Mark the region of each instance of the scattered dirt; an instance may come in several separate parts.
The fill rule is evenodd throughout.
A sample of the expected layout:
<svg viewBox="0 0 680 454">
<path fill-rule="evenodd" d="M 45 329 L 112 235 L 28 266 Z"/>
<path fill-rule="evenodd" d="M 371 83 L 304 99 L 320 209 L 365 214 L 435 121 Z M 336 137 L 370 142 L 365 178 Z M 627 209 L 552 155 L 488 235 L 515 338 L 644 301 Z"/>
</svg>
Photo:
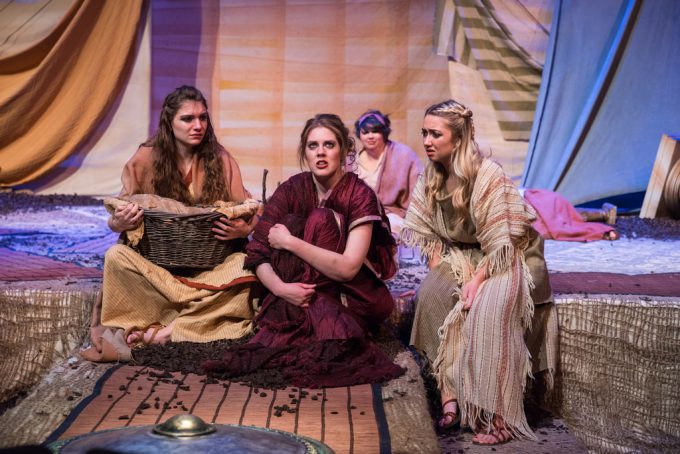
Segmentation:
<svg viewBox="0 0 680 454">
<path fill-rule="evenodd" d="M 71 195 L 66 194 L 38 195 L 28 191 L 17 191 L 7 190 L 0 192 L 0 214 L 6 214 L 18 211 L 40 211 L 53 209 L 56 206 L 86 206 L 101 205 L 102 201 L 92 197 L 73 194 Z"/>
<path fill-rule="evenodd" d="M 680 220 L 669 218 L 642 219 L 637 216 L 618 216 L 615 227 L 621 236 L 632 238 L 647 238 L 659 240 L 676 240 L 680 239 Z"/>
<path fill-rule="evenodd" d="M 247 342 L 253 336 L 249 336 L 234 340 L 221 340 L 207 343 L 173 342 L 162 345 L 148 345 L 132 350 L 133 360 L 131 364 L 141 365 L 168 372 L 180 372 L 184 374 L 192 373 L 199 375 L 204 374 L 200 364 L 207 360 L 220 359 L 223 352 L 231 346 L 240 345 Z M 230 377 L 229 381 L 243 383 L 253 387 L 269 389 L 283 389 L 290 385 L 277 370 L 260 370 L 238 377 Z M 394 338 L 386 326 L 375 338 L 376 343 L 392 360 L 399 352 L 404 350 L 404 346 Z"/>
</svg>

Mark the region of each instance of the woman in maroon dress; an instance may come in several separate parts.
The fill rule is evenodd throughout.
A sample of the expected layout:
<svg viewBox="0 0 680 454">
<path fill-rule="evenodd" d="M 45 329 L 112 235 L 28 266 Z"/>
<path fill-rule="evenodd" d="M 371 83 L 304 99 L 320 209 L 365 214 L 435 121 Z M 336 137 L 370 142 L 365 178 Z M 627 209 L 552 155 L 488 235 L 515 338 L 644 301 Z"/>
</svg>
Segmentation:
<svg viewBox="0 0 680 454">
<path fill-rule="evenodd" d="M 320 114 L 307 121 L 302 133 L 298 153 L 301 166 L 305 163 L 310 171 L 297 174 L 279 186 L 267 204 L 247 249 L 246 268 L 253 269 L 268 292 L 256 321 L 258 332 L 249 343 L 226 351 L 221 360 L 204 363 L 205 370 L 234 377 L 262 368 L 277 368 L 292 385 L 313 387 L 350 385 L 388 380 L 402 374 L 404 370 L 393 363 L 370 339 L 370 333 L 392 312 L 393 300 L 383 281 L 396 273 L 394 258 L 395 246 L 384 211 L 373 191 L 354 174 L 344 172 L 345 159 L 355 150 L 348 130 L 337 115 Z"/>
</svg>

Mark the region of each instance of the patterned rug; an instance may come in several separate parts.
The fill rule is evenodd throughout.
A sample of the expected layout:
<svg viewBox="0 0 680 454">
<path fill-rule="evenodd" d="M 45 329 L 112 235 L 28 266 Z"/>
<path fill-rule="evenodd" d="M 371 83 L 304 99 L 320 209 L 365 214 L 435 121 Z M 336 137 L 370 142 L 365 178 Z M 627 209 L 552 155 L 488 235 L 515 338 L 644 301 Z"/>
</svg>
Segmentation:
<svg viewBox="0 0 680 454">
<path fill-rule="evenodd" d="M 112 369 L 100 379 L 91 395 L 82 401 L 57 430 L 48 438 L 48 442 L 101 430 L 158 424 L 177 414 L 193 414 L 210 423 L 254 426 L 285 431 L 312 438 L 327 444 L 337 453 L 391 453 L 390 439 L 382 401 L 380 385 L 365 385 L 317 390 L 291 387 L 281 390 L 259 389 L 233 382 L 216 380 L 193 374 L 169 373 L 143 367 L 124 365 Z"/>
</svg>

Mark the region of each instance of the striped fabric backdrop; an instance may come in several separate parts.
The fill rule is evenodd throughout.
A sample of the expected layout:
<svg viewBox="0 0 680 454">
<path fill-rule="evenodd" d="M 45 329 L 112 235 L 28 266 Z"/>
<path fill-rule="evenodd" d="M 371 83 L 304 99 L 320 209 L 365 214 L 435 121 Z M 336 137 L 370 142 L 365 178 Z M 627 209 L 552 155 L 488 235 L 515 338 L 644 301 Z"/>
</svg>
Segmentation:
<svg viewBox="0 0 680 454">
<path fill-rule="evenodd" d="M 547 45 L 552 6 L 552 0 L 519 0 L 511 1 L 489 0 L 439 0 L 434 34 L 435 50 L 440 55 L 447 55 L 453 60 L 478 70 L 481 74 L 497 115 L 499 125 L 504 139 L 529 141 L 536 101 L 540 84 L 545 50 Z"/>
</svg>

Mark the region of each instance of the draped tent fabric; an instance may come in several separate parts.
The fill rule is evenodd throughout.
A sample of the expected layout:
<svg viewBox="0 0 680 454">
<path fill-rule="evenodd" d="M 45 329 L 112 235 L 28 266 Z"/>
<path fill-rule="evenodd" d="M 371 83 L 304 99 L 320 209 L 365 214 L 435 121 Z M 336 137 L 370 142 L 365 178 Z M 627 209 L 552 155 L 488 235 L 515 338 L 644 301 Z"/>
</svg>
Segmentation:
<svg viewBox="0 0 680 454">
<path fill-rule="evenodd" d="M 138 144 L 157 128 L 158 111 L 165 95 L 180 84 L 195 84 L 209 99 L 210 112 L 219 139 L 241 164 L 246 187 L 257 196 L 261 195 L 263 168 L 269 168 L 267 191 L 270 195 L 277 183 L 299 171 L 295 152 L 304 121 L 319 112 L 339 113 L 349 127 L 367 108 L 378 108 L 392 117 L 392 138 L 413 147 L 423 159 L 420 131 L 424 107 L 449 97 L 448 60 L 432 53 L 432 30 L 435 0 L 413 2 L 406 0 L 355 1 L 313 0 L 300 1 L 238 0 L 183 2 L 166 0 L 138 1 L 35 0 L 35 5 L 16 2 L 0 12 L 0 40 L 6 38 L 7 11 L 19 4 L 33 9 L 24 17 L 45 21 L 41 36 L 55 35 L 53 45 L 33 70 L 0 76 L 0 185 L 26 187 L 47 193 L 51 188 L 84 194 L 105 195 L 117 192 L 121 165 L 112 156 L 131 156 Z M 139 48 L 135 65 L 139 77 L 122 89 L 111 80 L 125 84 L 126 72 L 120 58 L 135 58 L 132 10 L 147 12 L 151 23 L 148 48 Z M 21 125 L 31 125 L 15 140 L 7 137 L 15 103 L 31 106 L 40 104 Z M 11 98 L 8 81 L 11 76 L 34 86 L 25 96 Z M 116 34 L 92 29 L 105 21 L 104 15 L 115 17 Z M 63 46 L 81 20 L 91 26 L 78 29 L 78 46 Z M 108 95 L 112 100 L 108 107 L 110 120 L 95 115 L 107 106 L 101 101 Z M 23 31 L 10 37 L 12 41 L 35 42 L 34 36 L 26 37 Z M 90 66 L 85 74 L 78 74 L 74 63 Z M 131 117 L 144 124 L 143 133 L 130 121 Z M 66 179 L 55 184 L 52 177 L 71 173 Z M 48 13 L 56 4 L 62 7 L 61 14 Z M 60 61 L 46 72 L 42 71 L 56 57 Z M 94 85 L 79 79 L 90 76 L 98 83 Z M 0 64 L 7 57 L 0 44 Z"/>
<path fill-rule="evenodd" d="M 240 163 L 246 187 L 259 198 L 262 192 L 263 168 L 268 168 L 267 193 L 272 195 L 277 183 L 300 171 L 296 153 L 301 131 L 306 120 L 317 113 L 330 112 L 338 114 L 350 128 L 362 112 L 374 107 L 391 116 L 392 128 L 391 139 L 410 145 L 423 160 L 421 130 L 424 108 L 449 97 L 447 59 L 432 53 L 432 31 L 435 1 L 383 0 L 378 1 L 292 0 L 273 2 L 266 0 L 220 1 L 220 3 L 220 15 L 212 89 L 211 113 L 219 139 Z M 213 42 L 207 35 L 204 41 Z"/>
<path fill-rule="evenodd" d="M 156 131 L 164 98 L 177 87 L 185 84 L 198 87 L 209 102 L 209 109 L 213 111 L 212 98 L 212 81 L 215 69 L 216 47 L 219 38 L 220 2 L 213 0 L 196 0 L 188 2 L 161 0 L 153 0 L 150 5 L 152 34 L 151 41 L 151 110 L 149 118 L 149 136 Z M 213 117 L 213 122 L 219 120 Z"/>
<path fill-rule="evenodd" d="M 525 168 L 523 186 L 557 191 L 574 204 L 646 190 L 662 133 L 672 134 L 680 131 L 680 78 L 676 65 L 680 58 L 680 2 L 672 0 L 603 0 L 595 2 L 556 0 L 553 26 Z"/>
<path fill-rule="evenodd" d="M 454 60 L 476 69 L 481 73 L 495 110 L 503 137 L 507 140 L 529 140 L 536 101 L 538 94 L 545 50 L 548 40 L 552 0 L 525 0 L 512 2 L 495 0 L 439 0 L 434 30 L 435 50 L 440 55 L 447 55 Z"/>
<path fill-rule="evenodd" d="M 25 11 L 6 8 L 4 14 L 14 13 L 17 20 L 7 22 L 12 28 L 3 30 L 4 41 L 0 49 L 0 186 L 11 186 L 24 183 L 44 175 L 77 150 L 106 115 L 125 85 L 134 60 L 147 6 L 145 1 L 129 0 L 110 2 L 94 0 L 80 0 L 71 2 L 37 2 L 28 6 L 35 8 L 35 14 L 26 16 Z M 51 30 L 32 25 L 40 12 L 50 11 L 53 16 L 46 21 Z M 64 15 L 57 21 L 53 17 L 61 11 Z"/>
</svg>

